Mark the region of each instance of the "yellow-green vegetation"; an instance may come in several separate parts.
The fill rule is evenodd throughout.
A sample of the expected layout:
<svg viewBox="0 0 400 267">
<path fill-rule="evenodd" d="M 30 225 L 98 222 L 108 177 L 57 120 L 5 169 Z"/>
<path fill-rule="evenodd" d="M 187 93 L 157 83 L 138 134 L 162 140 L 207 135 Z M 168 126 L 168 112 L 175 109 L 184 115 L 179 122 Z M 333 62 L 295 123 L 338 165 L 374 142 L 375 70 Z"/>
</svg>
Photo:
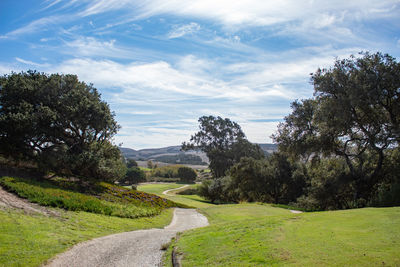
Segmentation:
<svg viewBox="0 0 400 267">
<path fill-rule="evenodd" d="M 42 180 L 14 177 L 0 177 L 0 183 L 5 189 L 31 201 L 46 206 L 51 206 L 73 211 L 84 211 L 113 216 L 128 218 L 134 218 L 158 215 L 162 209 L 179 206 L 184 206 L 173 202 L 155 195 L 133 190 L 118 186 L 102 182 L 91 185 L 83 186 L 60 178 L 52 180 Z"/>
<path fill-rule="evenodd" d="M 185 184 L 171 183 L 159 183 L 155 184 L 147 184 L 139 185 L 137 188 L 138 190 L 153 194 L 156 194 L 162 196 L 166 196 L 161 193 L 164 192 L 166 190 L 178 188 L 183 186 Z"/>
<path fill-rule="evenodd" d="M 172 216 L 172 209 L 163 210 L 159 215 L 152 217 L 146 217 L 134 219 L 123 218 L 107 216 L 93 213 L 65 211 L 57 209 L 62 215 L 59 217 L 48 217 L 39 214 L 29 215 L 17 210 L 0 210 L 0 266 L 38 266 L 47 260 L 59 253 L 64 251 L 73 245 L 79 242 L 97 237 L 120 232 L 131 231 L 139 229 L 157 228 L 161 228 L 170 223 Z"/>
<path fill-rule="evenodd" d="M 377 266 L 381 265 L 394 266 L 400 265 L 400 258 L 398 254 L 400 246 L 400 207 L 388 208 L 369 208 L 349 210 L 293 214 L 288 210 L 265 204 L 247 204 L 214 205 L 196 196 L 188 196 L 174 195 L 167 198 L 183 203 L 198 207 L 200 211 L 207 216 L 211 226 L 189 231 L 182 234 L 177 242 L 173 243 L 166 254 L 166 266 L 170 263 L 171 248 L 176 247 L 177 253 L 183 253 L 182 266 L 333 266 Z"/>
<path fill-rule="evenodd" d="M 209 201 L 205 200 L 197 195 L 175 195 L 174 193 L 181 190 L 176 188 L 184 186 L 186 184 L 170 183 L 164 184 L 147 184 L 138 186 L 138 190 L 145 191 L 143 192 L 153 193 L 168 199 L 176 203 L 179 203 L 187 206 L 201 208 L 211 206 L 213 206 Z M 170 191 L 168 195 L 163 195 L 162 192 L 170 189 L 177 189 L 172 191 Z M 191 188 L 195 188 L 199 185 L 192 184 L 184 189 Z"/>
</svg>

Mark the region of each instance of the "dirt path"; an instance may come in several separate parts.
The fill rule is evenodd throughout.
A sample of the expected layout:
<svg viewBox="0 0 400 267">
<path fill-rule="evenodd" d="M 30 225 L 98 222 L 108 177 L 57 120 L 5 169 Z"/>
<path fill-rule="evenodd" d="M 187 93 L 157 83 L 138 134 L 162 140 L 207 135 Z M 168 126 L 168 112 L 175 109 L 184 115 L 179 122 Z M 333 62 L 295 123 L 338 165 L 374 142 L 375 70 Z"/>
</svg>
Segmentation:
<svg viewBox="0 0 400 267">
<path fill-rule="evenodd" d="M 297 214 L 304 213 L 302 211 L 294 210 L 290 210 L 291 213 Z"/>
<path fill-rule="evenodd" d="M 138 267 L 159 266 L 163 252 L 161 248 L 163 244 L 167 243 L 179 232 L 200 227 L 208 226 L 208 219 L 193 209 L 185 209 L 175 208 L 174 215 L 171 224 L 163 229 L 153 229 L 128 232 L 99 238 L 78 244 L 68 251 L 59 255 L 50 262 L 47 266 L 55 267 L 68 266 L 80 267 L 101 266 L 133 266 Z"/>
<path fill-rule="evenodd" d="M 52 210 L 50 210 L 42 206 L 32 203 L 13 194 L 6 191 L 1 187 L 0 188 L 0 208 L 6 209 L 9 208 L 20 209 L 27 213 L 31 214 L 34 213 L 39 213 L 43 214 L 47 216 L 59 216 L 61 215 L 57 212 Z"/>
<path fill-rule="evenodd" d="M 166 190 L 162 192 L 162 194 L 166 195 L 170 195 L 172 194 L 167 194 L 171 191 L 173 191 L 185 188 L 189 186 L 190 185 L 184 185 L 184 186 L 177 188 Z"/>
</svg>

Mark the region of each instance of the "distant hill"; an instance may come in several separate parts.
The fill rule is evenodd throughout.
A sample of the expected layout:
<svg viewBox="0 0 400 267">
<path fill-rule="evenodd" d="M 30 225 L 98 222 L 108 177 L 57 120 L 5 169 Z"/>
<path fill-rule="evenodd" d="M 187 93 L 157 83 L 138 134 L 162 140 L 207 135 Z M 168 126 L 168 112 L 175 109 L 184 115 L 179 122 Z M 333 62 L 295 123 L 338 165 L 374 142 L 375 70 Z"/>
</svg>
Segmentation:
<svg viewBox="0 0 400 267">
<path fill-rule="evenodd" d="M 169 146 L 169 147 L 135 150 L 130 148 L 126 148 L 120 147 L 120 149 L 125 158 L 129 158 L 140 161 L 145 161 L 150 160 L 168 163 L 175 164 L 208 165 L 209 161 L 205 153 L 201 151 L 180 151 L 181 146 Z M 268 144 L 259 144 L 260 146 L 266 154 L 270 154 L 277 150 L 277 145 L 273 144 Z"/>
</svg>

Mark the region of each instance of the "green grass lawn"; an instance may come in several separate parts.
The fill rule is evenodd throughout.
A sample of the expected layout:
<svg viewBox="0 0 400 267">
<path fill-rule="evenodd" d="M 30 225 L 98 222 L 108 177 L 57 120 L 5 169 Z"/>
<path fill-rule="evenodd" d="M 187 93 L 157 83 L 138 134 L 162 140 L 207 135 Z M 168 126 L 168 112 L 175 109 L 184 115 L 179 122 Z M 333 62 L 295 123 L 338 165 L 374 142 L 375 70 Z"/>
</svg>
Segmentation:
<svg viewBox="0 0 400 267">
<path fill-rule="evenodd" d="M 172 247 L 176 246 L 177 251 L 183 254 L 182 265 L 187 266 L 400 266 L 400 207 L 388 208 L 370 208 L 349 210 L 292 214 L 286 209 L 258 204 L 244 204 L 214 205 L 203 200 L 197 196 L 185 196 L 178 195 L 167 197 L 172 200 L 196 207 L 207 216 L 211 226 L 189 231 L 182 234 L 177 242 L 173 244 L 167 252 L 165 262 L 168 267 L 170 263 L 170 255 Z"/>
<path fill-rule="evenodd" d="M 143 191 L 149 193 L 156 194 L 164 197 L 166 195 L 162 195 L 162 191 L 163 192 L 166 190 L 178 188 L 183 186 L 186 184 L 170 183 L 159 183 L 155 184 L 147 184 L 139 185 L 137 188 L 138 190 Z"/>
<path fill-rule="evenodd" d="M 85 212 L 79 212 L 65 211 L 57 209 L 61 213 L 61 217 L 47 217 L 39 214 L 31 215 L 27 215 L 19 210 L 0 210 L 0 266 L 38 266 L 55 255 L 66 250 L 76 243 L 97 237 L 120 232 L 131 231 L 139 229 L 157 228 L 161 228 L 170 223 L 172 216 L 172 209 L 163 210 L 160 215 L 135 219 L 121 218 L 91 213 Z"/>
<path fill-rule="evenodd" d="M 214 205 L 200 197 L 196 195 L 173 195 L 174 191 L 170 191 L 170 195 L 164 195 L 162 194 L 165 190 L 174 189 L 184 186 L 186 184 L 176 183 L 167 183 L 163 184 L 147 184 L 138 186 L 138 190 L 159 195 L 172 201 L 186 205 L 191 207 L 202 208 L 209 207 Z M 192 184 L 188 187 L 196 187 L 199 185 Z"/>
</svg>

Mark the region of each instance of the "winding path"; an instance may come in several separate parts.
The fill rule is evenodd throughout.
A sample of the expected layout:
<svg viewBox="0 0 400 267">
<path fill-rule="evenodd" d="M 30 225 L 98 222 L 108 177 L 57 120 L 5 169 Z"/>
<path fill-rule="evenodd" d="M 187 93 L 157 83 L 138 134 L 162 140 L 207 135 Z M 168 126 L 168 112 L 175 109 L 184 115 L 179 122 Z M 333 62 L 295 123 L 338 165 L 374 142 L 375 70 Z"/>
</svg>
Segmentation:
<svg viewBox="0 0 400 267">
<path fill-rule="evenodd" d="M 184 186 L 177 188 L 175 188 L 163 191 L 162 194 L 171 196 L 172 195 L 168 193 L 171 191 L 173 191 L 185 188 L 189 186 L 190 185 L 184 185 Z"/>
<path fill-rule="evenodd" d="M 147 266 L 160 266 L 163 251 L 161 249 L 162 245 L 169 242 L 179 232 L 209 225 L 206 217 L 199 213 L 194 209 L 185 209 L 175 208 L 172 223 L 163 229 L 157 229 L 141 230 L 111 235 L 84 242 L 76 245 L 66 252 L 55 257 L 47 266 L 55 267 L 72 266 L 76 267 L 105 266 L 116 266 L 120 267 L 125 266 Z"/>
</svg>

